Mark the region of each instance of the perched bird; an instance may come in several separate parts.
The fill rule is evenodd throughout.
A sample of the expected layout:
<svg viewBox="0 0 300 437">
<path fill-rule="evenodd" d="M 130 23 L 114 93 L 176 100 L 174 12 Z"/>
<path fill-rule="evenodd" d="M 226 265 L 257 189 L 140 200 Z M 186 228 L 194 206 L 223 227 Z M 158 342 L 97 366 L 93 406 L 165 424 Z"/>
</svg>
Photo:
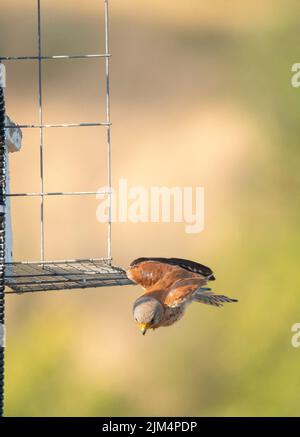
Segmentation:
<svg viewBox="0 0 300 437">
<path fill-rule="evenodd" d="M 144 336 L 148 329 L 154 329 L 165 326 L 170 326 L 181 318 L 184 314 L 185 309 L 188 304 L 192 302 L 198 302 L 215 306 L 220 307 L 225 303 L 237 302 L 237 300 L 221 295 L 214 294 L 211 289 L 204 286 L 210 281 L 215 280 L 214 274 L 210 268 L 195 262 L 183 259 L 173 258 L 138 258 L 132 262 L 127 270 L 127 277 L 144 288 L 144 293 L 134 302 L 133 311 L 134 318 Z"/>
</svg>

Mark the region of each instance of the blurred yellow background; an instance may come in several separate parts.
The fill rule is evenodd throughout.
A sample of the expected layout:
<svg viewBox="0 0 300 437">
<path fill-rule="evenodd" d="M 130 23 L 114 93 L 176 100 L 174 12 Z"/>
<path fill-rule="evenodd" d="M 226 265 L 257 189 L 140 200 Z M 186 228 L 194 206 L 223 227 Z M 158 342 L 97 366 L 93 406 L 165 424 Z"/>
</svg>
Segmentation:
<svg viewBox="0 0 300 437">
<path fill-rule="evenodd" d="M 199 234 L 185 234 L 183 224 L 114 224 L 113 229 L 113 256 L 115 264 L 125 267 L 138 256 L 171 256 L 194 259 L 212 267 L 217 275 L 214 290 L 238 298 L 240 302 L 221 310 L 196 304 L 188 308 L 185 318 L 174 326 L 141 336 L 132 319 L 132 303 L 141 290 L 133 286 L 7 297 L 6 414 L 11 416 L 192 415 L 206 416 L 223 415 L 299 415 L 298 375 L 300 351 L 291 346 L 291 326 L 300 320 L 298 303 L 299 281 L 299 179 L 300 91 L 291 87 L 291 65 L 300 61 L 299 1 L 293 0 L 265 0 L 259 3 L 248 0 L 176 1 L 110 0 L 111 65 L 113 185 L 117 186 L 119 178 L 127 178 L 129 185 L 205 186 L 205 230 Z M 90 60 L 45 61 L 43 65 L 44 122 L 55 123 L 102 120 L 104 116 L 104 61 Z M 45 135 L 45 190 L 94 190 L 106 183 L 106 162 L 105 131 L 100 128 L 46 130 Z M 106 227 L 97 223 L 95 214 L 98 201 L 94 198 L 55 198 L 46 201 L 46 258 L 51 259 L 106 256 Z M 43 54 L 79 54 L 103 51 L 103 0 L 42 0 Z M 36 24 L 36 0 L 1 0 L 0 31 L 0 55 L 37 55 Z M 7 62 L 7 113 L 17 123 L 38 123 L 37 63 L 33 61 Z M 15 260 L 33 260 L 39 257 L 39 199 L 16 199 L 12 200 Z M 39 191 L 39 132 L 24 130 L 23 150 L 11 157 L 11 191 Z"/>
</svg>

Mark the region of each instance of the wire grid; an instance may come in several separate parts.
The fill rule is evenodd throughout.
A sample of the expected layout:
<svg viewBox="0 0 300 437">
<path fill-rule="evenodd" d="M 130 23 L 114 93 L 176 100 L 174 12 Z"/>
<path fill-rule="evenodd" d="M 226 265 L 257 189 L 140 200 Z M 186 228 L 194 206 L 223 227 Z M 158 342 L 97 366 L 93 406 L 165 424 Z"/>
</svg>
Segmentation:
<svg viewBox="0 0 300 437">
<path fill-rule="evenodd" d="M 108 261 L 112 260 L 111 239 L 111 183 L 112 179 L 111 174 L 111 137 L 110 132 L 111 128 L 110 111 L 110 68 L 109 63 L 111 56 L 109 52 L 109 0 L 103 0 L 104 4 L 104 24 L 105 52 L 96 54 L 68 55 L 58 55 L 44 56 L 42 52 L 42 37 L 41 14 L 41 0 L 37 0 L 37 34 L 38 56 L 12 56 L 0 57 L 0 60 L 10 61 L 34 60 L 38 61 L 38 94 L 39 124 L 29 124 L 17 125 L 23 129 L 27 129 L 37 128 L 40 132 L 40 192 L 32 193 L 13 193 L 7 194 L 7 196 L 14 197 L 37 196 L 41 198 L 40 209 L 40 260 L 43 264 L 45 260 L 45 253 L 44 200 L 45 196 L 88 195 L 97 194 L 97 191 L 45 192 L 44 187 L 44 139 L 43 134 L 45 128 L 61 128 L 102 126 L 106 129 L 106 139 L 108 154 L 108 160 L 107 164 L 108 170 L 108 190 L 101 193 L 107 195 L 109 199 L 108 217 L 107 256 Z M 43 84 L 42 65 L 44 60 L 63 59 L 92 59 L 95 58 L 103 58 L 105 61 L 105 81 L 106 91 L 105 104 L 106 120 L 95 123 L 90 122 L 72 123 L 45 124 L 43 118 Z M 5 127 L 10 128 L 15 127 L 6 123 Z"/>
<path fill-rule="evenodd" d="M 31 262 L 7 263 L 6 266 L 5 278 L 6 284 L 12 290 L 5 293 L 7 294 L 56 290 L 81 289 L 95 287 L 132 284 L 132 281 L 128 279 L 124 270 L 120 268 L 107 263 L 106 259 L 90 260 L 58 261 L 44 262 L 43 264 L 36 262 Z"/>
<path fill-rule="evenodd" d="M 13 197 L 40 196 L 40 262 L 32 263 L 7 263 L 5 280 L 7 285 L 15 292 L 38 291 L 55 289 L 98 287 L 105 285 L 123 285 L 126 281 L 126 275 L 123 270 L 111 265 L 112 255 L 112 243 L 111 196 L 112 190 L 111 143 L 110 94 L 110 62 L 111 55 L 109 49 L 109 0 L 104 0 L 104 29 L 105 49 L 104 53 L 75 55 L 55 55 L 45 56 L 42 52 L 41 0 L 37 0 L 37 34 L 38 56 L 14 56 L 0 57 L 0 61 L 13 61 L 32 60 L 38 62 L 38 98 L 39 120 L 38 124 L 29 124 L 17 125 L 23 129 L 39 129 L 40 135 L 40 155 L 40 192 L 32 192 L 10 193 L 5 196 Z M 100 192 L 108 196 L 108 220 L 107 243 L 107 257 L 100 260 L 82 260 L 53 262 L 55 261 L 45 261 L 45 235 L 44 204 L 46 196 L 63 196 L 94 195 L 100 193 L 96 191 L 70 191 L 46 192 L 44 188 L 44 128 L 51 128 L 94 127 L 92 126 L 103 126 L 106 130 L 106 144 L 108 152 L 108 159 L 107 163 L 108 173 L 107 190 Z M 92 59 L 95 58 L 103 58 L 105 63 L 105 86 L 106 90 L 105 101 L 105 120 L 94 123 L 89 122 L 71 123 L 45 124 L 43 116 L 43 79 L 42 68 L 44 60 L 63 59 Z M 7 123 L 4 128 L 10 128 L 15 127 Z M 127 283 L 132 282 L 127 279 Z"/>
</svg>

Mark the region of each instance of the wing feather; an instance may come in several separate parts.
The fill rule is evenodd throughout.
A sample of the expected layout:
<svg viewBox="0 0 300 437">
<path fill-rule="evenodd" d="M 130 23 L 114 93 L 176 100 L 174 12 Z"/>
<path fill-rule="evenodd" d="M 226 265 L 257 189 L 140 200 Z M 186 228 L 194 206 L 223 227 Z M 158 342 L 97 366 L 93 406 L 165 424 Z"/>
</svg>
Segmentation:
<svg viewBox="0 0 300 437">
<path fill-rule="evenodd" d="M 168 293 L 165 300 L 165 304 L 168 306 L 173 307 L 177 306 L 192 300 L 192 297 L 197 290 L 207 283 L 206 278 L 196 278 L 194 277 L 192 278 L 180 280 L 174 283 L 174 285 Z"/>
<path fill-rule="evenodd" d="M 239 302 L 237 301 L 239 300 L 230 298 L 224 295 L 217 295 L 213 293 L 209 292 L 200 292 L 196 291 L 192 298 L 193 301 L 214 306 L 221 307 L 222 307 L 224 303 L 230 303 Z"/>
<path fill-rule="evenodd" d="M 230 298 L 224 295 L 217 295 L 210 291 L 206 288 L 202 288 L 203 282 L 197 278 L 197 283 L 195 279 L 188 281 L 183 281 L 179 284 L 175 284 L 168 294 L 165 301 L 166 305 L 173 307 L 186 303 L 191 302 L 198 302 L 209 305 L 220 307 L 225 303 L 229 303 L 238 302 L 238 300 Z"/>
<path fill-rule="evenodd" d="M 198 287 L 207 283 L 208 278 L 198 273 L 189 271 L 177 265 L 156 261 L 153 259 L 148 259 L 144 260 L 139 258 L 139 262 L 132 263 L 127 270 L 127 274 L 128 278 L 142 286 L 147 292 L 160 290 L 161 291 L 167 292 L 177 284 L 179 285 L 179 281 L 188 281 L 186 282 L 181 282 L 182 285 L 193 284 L 195 283 Z"/>
<path fill-rule="evenodd" d="M 130 265 L 130 267 L 136 266 L 140 264 L 140 263 L 144 263 L 148 261 L 152 261 L 158 263 L 181 267 L 183 269 L 195 273 L 199 274 L 205 277 L 210 280 L 215 280 L 214 274 L 210 268 L 206 266 L 196 262 L 184 259 L 178 258 L 169 258 L 147 257 L 143 257 L 134 260 Z"/>
</svg>

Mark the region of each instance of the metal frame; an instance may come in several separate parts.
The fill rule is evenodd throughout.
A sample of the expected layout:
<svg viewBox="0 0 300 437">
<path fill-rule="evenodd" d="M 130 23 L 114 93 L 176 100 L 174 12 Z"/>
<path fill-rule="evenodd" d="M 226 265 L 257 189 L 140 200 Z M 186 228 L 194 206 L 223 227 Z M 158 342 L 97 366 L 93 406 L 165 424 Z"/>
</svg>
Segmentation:
<svg viewBox="0 0 300 437">
<path fill-rule="evenodd" d="M 109 0 L 104 0 L 104 23 L 105 53 L 76 55 L 56 55 L 44 56 L 42 50 L 42 36 L 41 13 L 41 0 L 37 0 L 37 36 L 38 56 L 12 56 L 0 57 L 0 61 L 16 61 L 29 60 L 38 61 L 38 95 L 39 123 L 18 125 L 22 129 L 39 129 L 40 135 L 40 192 L 24 193 L 10 193 L 5 195 L 11 197 L 40 197 L 40 262 L 45 263 L 45 246 L 44 205 L 46 196 L 74 196 L 83 195 L 81 196 L 101 194 L 107 195 L 109 199 L 108 214 L 107 247 L 107 255 L 106 260 L 110 265 L 112 258 L 112 246 L 111 242 L 112 238 L 111 201 L 112 176 L 111 157 L 111 130 L 110 107 L 110 61 L 111 55 L 109 51 Z M 108 174 L 107 181 L 108 190 L 100 192 L 96 191 L 45 192 L 44 187 L 44 128 L 94 127 L 101 126 L 106 129 L 106 142 L 108 154 L 107 163 Z M 89 122 L 73 123 L 44 124 L 43 116 L 43 74 L 42 69 L 44 60 L 67 59 L 94 59 L 96 58 L 103 58 L 105 63 L 105 84 L 106 92 L 105 101 L 106 115 L 105 120 L 94 123 Z M 8 124 L 4 128 L 10 128 L 15 126 Z"/>
<path fill-rule="evenodd" d="M 0 88 L 0 180 L 1 184 L 0 195 L 0 416 L 4 415 L 4 306 L 5 294 L 58 290 L 90 288 L 112 285 L 125 285 L 133 283 L 127 278 L 125 270 L 111 264 L 112 258 L 112 216 L 111 212 L 112 200 L 111 131 L 110 106 L 110 62 L 111 55 L 109 51 L 109 12 L 108 8 L 109 0 L 104 0 L 105 40 L 105 53 L 99 54 L 73 55 L 58 55 L 44 56 L 42 50 L 41 0 L 37 0 L 37 30 L 38 56 L 16 56 L 0 57 L 0 61 L 13 61 L 32 60 L 38 62 L 38 96 L 39 118 L 38 124 L 24 124 L 17 127 L 24 129 L 39 129 L 40 137 L 39 145 L 40 151 L 40 192 L 22 193 L 6 193 L 6 151 L 5 130 L 17 126 L 5 123 L 4 89 Z M 95 195 L 100 191 L 44 192 L 44 129 L 51 128 L 93 127 L 94 126 L 103 126 L 106 130 L 106 145 L 108 153 L 107 167 L 108 175 L 107 190 L 100 192 L 108 196 L 109 202 L 109 213 L 107 237 L 107 257 L 99 259 L 55 261 L 45 261 L 45 252 L 44 202 L 46 196 Z M 106 94 L 105 101 L 106 113 L 105 120 L 94 123 L 89 122 L 75 123 L 45 124 L 43 117 L 43 76 L 42 71 L 43 61 L 58 59 L 90 59 L 92 58 L 103 58 L 105 63 L 105 80 Z M 5 262 L 5 232 L 6 198 L 11 197 L 27 197 L 33 196 L 40 197 L 40 260 L 35 262 Z M 6 284 L 11 290 L 5 291 Z"/>
</svg>

